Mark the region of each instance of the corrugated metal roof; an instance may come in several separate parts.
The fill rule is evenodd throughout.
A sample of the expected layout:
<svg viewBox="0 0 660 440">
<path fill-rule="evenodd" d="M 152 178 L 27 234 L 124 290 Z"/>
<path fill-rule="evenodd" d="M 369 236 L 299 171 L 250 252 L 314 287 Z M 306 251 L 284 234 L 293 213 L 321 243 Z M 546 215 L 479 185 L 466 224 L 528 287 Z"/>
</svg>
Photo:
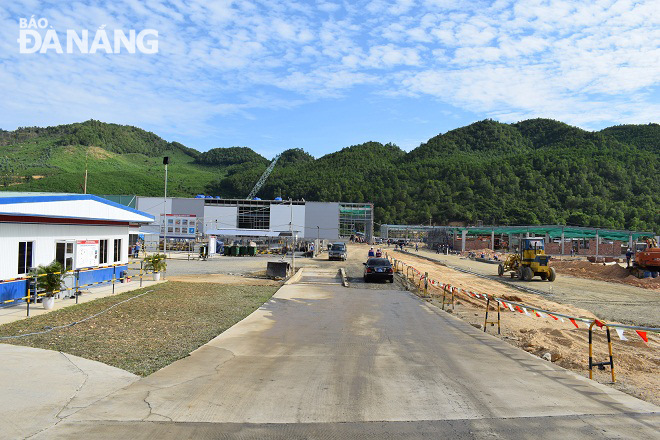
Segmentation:
<svg viewBox="0 0 660 440">
<path fill-rule="evenodd" d="M 0 192 L 0 214 L 43 217 L 117 221 L 139 223 L 151 223 L 156 219 L 149 214 L 91 194 L 42 193 L 38 192 Z M 53 207 L 51 203 L 57 204 Z"/>
</svg>

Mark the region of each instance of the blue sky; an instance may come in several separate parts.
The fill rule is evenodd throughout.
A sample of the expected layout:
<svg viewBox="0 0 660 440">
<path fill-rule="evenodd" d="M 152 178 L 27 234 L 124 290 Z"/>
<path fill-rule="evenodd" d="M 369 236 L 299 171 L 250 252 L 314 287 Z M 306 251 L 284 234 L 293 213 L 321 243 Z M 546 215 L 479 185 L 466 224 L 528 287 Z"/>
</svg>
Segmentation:
<svg viewBox="0 0 660 440">
<path fill-rule="evenodd" d="M 357 1 L 157 0 L 70 1 L 9 0 L 0 4 L 0 128 L 12 130 L 19 126 L 47 126 L 93 119 L 137 126 L 203 151 L 215 147 L 247 146 L 269 157 L 287 148 L 301 147 L 317 157 L 365 141 L 393 142 L 408 151 L 435 135 L 488 117 L 506 123 L 537 117 L 554 118 L 592 131 L 616 124 L 660 122 L 660 18 L 657 1 L 587 1 L 531 0 L 527 1 L 371 0 Z M 66 32 L 89 29 L 90 41 L 101 26 L 108 32 L 151 29 L 158 31 L 158 53 L 134 53 L 66 53 Z M 65 53 L 19 53 L 19 19 L 47 18 L 49 27 L 37 31 L 43 36 L 48 29 L 56 30 Z"/>
</svg>

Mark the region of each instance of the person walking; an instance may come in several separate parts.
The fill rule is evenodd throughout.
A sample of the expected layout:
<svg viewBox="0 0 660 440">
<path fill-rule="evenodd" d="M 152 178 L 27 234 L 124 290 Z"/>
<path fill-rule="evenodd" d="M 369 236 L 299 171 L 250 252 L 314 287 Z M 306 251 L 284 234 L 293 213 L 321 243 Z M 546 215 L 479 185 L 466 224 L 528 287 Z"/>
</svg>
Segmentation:
<svg viewBox="0 0 660 440">
<path fill-rule="evenodd" d="M 417 253 L 419 251 L 419 247 L 417 242 L 415 245 L 415 249 Z"/>
<path fill-rule="evenodd" d="M 630 266 L 630 264 L 633 254 L 632 250 L 629 247 L 626 252 L 627 267 L 629 268 Z"/>
</svg>

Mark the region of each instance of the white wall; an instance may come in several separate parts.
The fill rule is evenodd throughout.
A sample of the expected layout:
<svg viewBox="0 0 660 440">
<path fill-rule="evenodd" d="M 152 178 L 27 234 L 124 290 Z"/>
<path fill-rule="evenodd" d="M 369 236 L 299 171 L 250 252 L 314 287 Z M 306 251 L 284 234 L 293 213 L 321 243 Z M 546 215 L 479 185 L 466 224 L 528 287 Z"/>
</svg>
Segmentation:
<svg viewBox="0 0 660 440">
<path fill-rule="evenodd" d="M 291 205 L 271 205 L 270 210 L 270 231 L 289 231 L 289 224 L 291 220 Z M 298 231 L 301 238 L 301 234 L 304 230 L 305 224 L 305 205 L 293 205 L 293 231 Z"/>
<path fill-rule="evenodd" d="M 163 197 L 137 197 L 136 209 L 140 211 L 145 212 L 154 216 L 156 221 L 152 224 L 159 224 L 161 217 L 164 212 L 164 201 Z M 166 208 L 166 213 L 168 214 L 172 213 L 172 199 L 167 197 Z"/>
<path fill-rule="evenodd" d="M 210 205 L 204 207 L 204 232 L 209 229 L 234 229 L 237 227 L 238 209 L 236 206 L 231 206 L 227 207 Z"/>
<path fill-rule="evenodd" d="M 33 249 L 33 266 L 51 263 L 55 258 L 55 241 L 70 240 L 94 240 L 107 239 L 109 248 L 108 253 L 108 264 L 113 264 L 113 239 L 122 239 L 122 245 L 121 260 L 117 263 L 126 263 L 128 259 L 128 242 L 129 226 L 103 226 L 32 224 L 23 223 L 19 224 L 3 223 L 0 228 L 0 279 L 18 278 L 18 242 L 29 241 L 34 242 Z"/>
<path fill-rule="evenodd" d="M 320 239 L 337 240 L 339 237 L 339 203 L 311 202 L 306 202 L 305 207 L 305 227 L 304 238 L 309 239 L 322 238 Z"/>
</svg>

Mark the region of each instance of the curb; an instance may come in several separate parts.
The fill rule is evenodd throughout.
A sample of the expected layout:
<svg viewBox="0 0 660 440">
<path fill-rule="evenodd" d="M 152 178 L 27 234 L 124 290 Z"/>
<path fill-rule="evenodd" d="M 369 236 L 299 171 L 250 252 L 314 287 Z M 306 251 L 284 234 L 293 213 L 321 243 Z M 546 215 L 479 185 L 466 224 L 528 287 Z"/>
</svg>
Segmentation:
<svg viewBox="0 0 660 440">
<path fill-rule="evenodd" d="M 298 269 L 296 273 L 289 278 L 284 284 L 285 285 L 289 285 L 294 283 L 298 281 L 302 276 L 304 269 L 303 267 L 302 267 Z"/>
<path fill-rule="evenodd" d="M 340 268 L 340 275 L 342 279 L 342 285 L 345 287 L 349 287 L 348 281 L 346 275 L 345 269 L 344 268 Z"/>
</svg>

